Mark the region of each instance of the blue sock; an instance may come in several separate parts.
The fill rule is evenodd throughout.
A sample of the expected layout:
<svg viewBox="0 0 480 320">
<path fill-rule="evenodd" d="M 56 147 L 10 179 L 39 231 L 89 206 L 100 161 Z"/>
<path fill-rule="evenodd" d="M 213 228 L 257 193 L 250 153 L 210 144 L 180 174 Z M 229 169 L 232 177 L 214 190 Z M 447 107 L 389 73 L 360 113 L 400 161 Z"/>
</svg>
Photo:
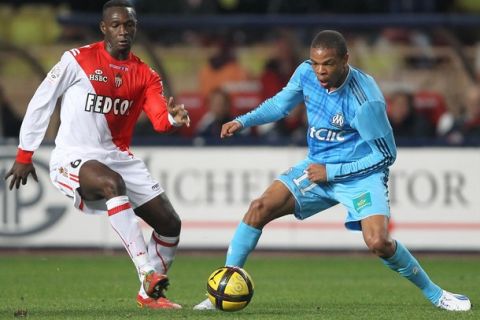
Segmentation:
<svg viewBox="0 0 480 320">
<path fill-rule="evenodd" d="M 255 248 L 259 238 L 260 238 L 262 231 L 246 224 L 242 221 L 237 228 L 229 247 L 226 258 L 225 266 L 232 266 L 243 267 L 250 252 Z"/>
<path fill-rule="evenodd" d="M 390 268 L 409 280 L 419 288 L 420 288 L 426 298 L 436 305 L 441 297 L 442 289 L 430 280 L 426 272 L 422 268 L 418 262 L 404 246 L 400 242 L 396 241 L 396 252 L 391 258 L 382 258 L 385 264 Z"/>
</svg>

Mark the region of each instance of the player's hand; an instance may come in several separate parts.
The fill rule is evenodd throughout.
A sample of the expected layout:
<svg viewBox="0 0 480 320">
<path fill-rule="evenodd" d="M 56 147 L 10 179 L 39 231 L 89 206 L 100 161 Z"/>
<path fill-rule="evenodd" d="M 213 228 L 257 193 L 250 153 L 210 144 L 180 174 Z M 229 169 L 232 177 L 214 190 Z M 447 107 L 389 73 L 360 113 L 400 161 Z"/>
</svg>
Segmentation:
<svg viewBox="0 0 480 320">
<path fill-rule="evenodd" d="M 15 161 L 11 169 L 7 173 L 5 177 L 6 181 L 11 175 L 12 177 L 9 185 L 9 189 L 12 190 L 14 186 L 19 190 L 20 184 L 25 185 L 27 182 L 28 175 L 31 174 L 34 180 L 38 182 L 38 180 L 35 169 L 32 163 L 26 164 L 20 163 Z"/>
<path fill-rule="evenodd" d="M 222 127 L 220 137 L 222 138 L 229 137 L 233 136 L 235 132 L 236 132 L 242 128 L 242 126 L 240 123 L 240 122 L 233 120 L 222 125 Z"/>
<path fill-rule="evenodd" d="M 174 119 L 176 123 L 183 125 L 190 126 L 190 119 L 188 115 L 188 111 L 185 108 L 183 104 L 177 105 L 175 105 L 174 98 L 170 97 L 168 101 L 167 109 L 170 114 Z"/>
<path fill-rule="evenodd" d="M 314 163 L 313 163 L 308 166 L 306 170 L 305 170 L 307 174 L 307 178 L 311 181 L 315 183 L 320 183 L 325 182 L 327 181 L 327 177 L 326 166 L 322 164 Z"/>
</svg>

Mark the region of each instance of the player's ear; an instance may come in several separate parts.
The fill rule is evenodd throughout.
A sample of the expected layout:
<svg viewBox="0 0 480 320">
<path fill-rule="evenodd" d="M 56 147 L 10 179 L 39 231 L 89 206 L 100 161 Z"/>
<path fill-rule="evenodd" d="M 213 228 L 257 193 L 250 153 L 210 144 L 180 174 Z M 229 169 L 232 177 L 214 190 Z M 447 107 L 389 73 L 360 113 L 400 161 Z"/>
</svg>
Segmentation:
<svg viewBox="0 0 480 320">
<path fill-rule="evenodd" d="M 106 27 L 104 21 L 101 21 L 99 27 L 100 25 L 100 29 L 103 35 L 104 34 L 105 36 L 106 31 Z"/>
</svg>

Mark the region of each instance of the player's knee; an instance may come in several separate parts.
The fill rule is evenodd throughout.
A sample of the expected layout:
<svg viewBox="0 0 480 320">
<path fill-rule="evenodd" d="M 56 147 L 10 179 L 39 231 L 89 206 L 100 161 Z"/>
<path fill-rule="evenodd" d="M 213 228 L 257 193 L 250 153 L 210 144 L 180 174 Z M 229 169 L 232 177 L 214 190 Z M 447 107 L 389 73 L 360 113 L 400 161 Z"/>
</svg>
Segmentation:
<svg viewBox="0 0 480 320">
<path fill-rule="evenodd" d="M 258 228 L 262 228 L 269 221 L 268 217 L 269 215 L 269 211 L 268 207 L 265 202 L 263 198 L 259 198 L 252 201 L 248 211 L 244 218 L 244 222 L 251 226 Z"/>
<path fill-rule="evenodd" d="M 112 172 L 111 174 L 104 176 L 100 179 L 101 181 L 101 187 L 103 191 L 105 199 L 109 199 L 118 196 L 127 194 L 126 193 L 126 186 L 124 181 L 120 174 L 116 173 L 117 172 Z"/>
<path fill-rule="evenodd" d="M 370 251 L 376 255 L 381 256 L 390 256 L 393 250 L 393 240 L 392 240 L 388 238 L 383 235 L 373 235 L 365 239 L 365 241 Z"/>
</svg>

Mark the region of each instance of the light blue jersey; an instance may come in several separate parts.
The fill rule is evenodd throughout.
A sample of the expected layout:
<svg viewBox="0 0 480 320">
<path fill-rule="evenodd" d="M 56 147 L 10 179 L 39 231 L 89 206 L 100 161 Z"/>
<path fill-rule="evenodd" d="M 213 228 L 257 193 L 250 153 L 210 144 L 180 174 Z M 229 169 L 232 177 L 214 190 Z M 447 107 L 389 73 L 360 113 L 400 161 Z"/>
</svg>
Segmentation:
<svg viewBox="0 0 480 320">
<path fill-rule="evenodd" d="M 385 101 L 373 78 L 350 66 L 347 78 L 338 89 L 330 93 L 320 85 L 309 60 L 299 66 L 285 88 L 273 97 L 267 100 L 254 110 L 235 119 L 245 127 L 253 126 L 275 121 L 284 117 L 299 103 L 303 101 L 306 105 L 308 121 L 307 139 L 309 150 L 307 158 L 295 165 L 279 176 L 277 180 L 281 182 L 288 188 L 295 200 L 294 214 L 299 219 L 305 219 L 340 203 L 348 209 L 345 225 L 350 230 L 362 230 L 362 220 L 374 215 L 390 216 L 388 193 L 388 168 L 396 159 L 396 148 L 391 127 L 387 118 Z M 393 256 L 382 258 L 387 266 L 409 280 L 419 288 L 428 300 L 436 306 L 449 310 L 470 310 L 470 302 L 466 296 L 457 295 L 455 299 L 466 302 L 464 307 L 442 305 L 445 292 L 429 278 L 418 262 L 400 242 L 396 241 L 396 250 Z M 250 252 L 255 248 L 262 231 L 241 222 L 234 235 L 227 254 L 226 265 L 243 267 Z M 309 180 L 306 170 L 310 163 L 326 164 L 328 182 L 316 183 Z"/>
<path fill-rule="evenodd" d="M 312 162 L 326 165 L 328 181 L 337 182 L 349 180 L 384 170 L 393 163 L 396 157 L 396 149 L 392 129 L 387 118 L 385 101 L 382 94 L 375 81 L 372 77 L 353 67 L 349 66 L 349 73 L 344 83 L 336 90 L 330 93 L 321 86 L 311 66 L 311 61 L 307 60 L 298 67 L 288 83 L 279 93 L 263 102 L 260 106 L 248 113 L 236 118 L 244 127 L 250 127 L 276 121 L 286 116 L 299 103 L 303 101 L 306 106 L 308 122 L 307 142 L 309 150 L 307 159 Z"/>
</svg>

